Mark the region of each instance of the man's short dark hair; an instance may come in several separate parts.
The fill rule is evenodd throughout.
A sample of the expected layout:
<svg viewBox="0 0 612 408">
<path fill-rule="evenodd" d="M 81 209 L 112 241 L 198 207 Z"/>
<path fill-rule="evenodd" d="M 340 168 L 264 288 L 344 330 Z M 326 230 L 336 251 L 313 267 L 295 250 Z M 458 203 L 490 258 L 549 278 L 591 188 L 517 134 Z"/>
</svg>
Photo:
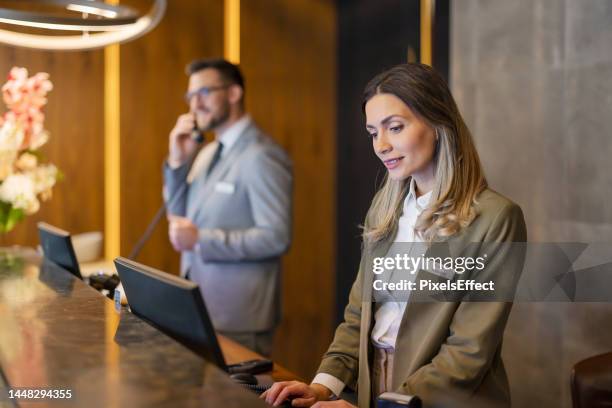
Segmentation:
<svg viewBox="0 0 612 408">
<path fill-rule="evenodd" d="M 236 84 L 240 86 L 244 89 L 244 80 L 241 72 L 238 66 L 224 59 L 218 58 L 212 59 L 200 59 L 192 61 L 187 67 L 186 71 L 188 75 L 191 75 L 205 69 L 211 68 L 217 70 L 224 81 L 228 84 Z"/>
</svg>

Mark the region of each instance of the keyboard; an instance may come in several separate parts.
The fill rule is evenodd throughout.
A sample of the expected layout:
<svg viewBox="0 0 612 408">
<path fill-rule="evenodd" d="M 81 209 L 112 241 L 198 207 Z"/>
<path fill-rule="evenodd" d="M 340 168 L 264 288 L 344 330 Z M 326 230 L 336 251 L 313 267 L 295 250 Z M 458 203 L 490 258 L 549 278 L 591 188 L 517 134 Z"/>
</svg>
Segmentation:
<svg viewBox="0 0 612 408">
<path fill-rule="evenodd" d="M 257 395 L 261 395 L 262 394 L 270 388 L 270 386 L 268 385 L 263 385 L 243 384 L 238 384 L 241 386 L 257 394 Z M 291 408 L 292 406 L 291 402 L 290 400 L 286 400 L 283 404 L 280 405 L 281 408 Z"/>
<path fill-rule="evenodd" d="M 238 384 L 241 386 L 250 390 L 258 395 L 260 395 L 269 389 L 271 387 L 268 385 L 263 385 L 243 384 Z"/>
</svg>

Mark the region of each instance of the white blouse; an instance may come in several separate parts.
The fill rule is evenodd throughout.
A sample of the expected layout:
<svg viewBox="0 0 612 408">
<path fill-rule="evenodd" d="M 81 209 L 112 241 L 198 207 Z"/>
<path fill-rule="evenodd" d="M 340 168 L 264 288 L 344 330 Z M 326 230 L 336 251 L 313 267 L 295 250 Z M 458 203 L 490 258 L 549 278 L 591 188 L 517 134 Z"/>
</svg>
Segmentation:
<svg viewBox="0 0 612 408">
<path fill-rule="evenodd" d="M 375 322 L 371 335 L 371 339 L 375 346 L 382 348 L 395 348 L 396 339 L 406 306 L 406 300 L 405 298 L 400 302 L 396 302 L 388 301 L 383 303 L 374 316 Z M 431 191 L 418 198 L 416 196 L 414 180 L 412 178 L 409 192 L 404 200 L 403 211 L 399 220 L 397 233 L 394 242 L 419 243 L 424 242 L 414 230 L 418 217 L 429 202 L 431 195 Z M 410 254 L 410 256 L 416 257 L 423 254 Z"/>
</svg>

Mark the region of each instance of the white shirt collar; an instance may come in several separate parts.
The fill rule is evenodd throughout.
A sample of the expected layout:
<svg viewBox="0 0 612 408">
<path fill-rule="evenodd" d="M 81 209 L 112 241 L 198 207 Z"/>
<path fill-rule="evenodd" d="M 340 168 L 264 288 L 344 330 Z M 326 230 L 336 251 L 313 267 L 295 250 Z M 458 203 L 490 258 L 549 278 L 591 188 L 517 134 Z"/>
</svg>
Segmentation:
<svg viewBox="0 0 612 408">
<path fill-rule="evenodd" d="M 246 128 L 250 125 L 252 121 L 249 115 L 245 114 L 236 122 L 222 133 L 217 139 L 223 144 L 223 148 L 221 156 L 223 156 L 229 152 L 231 148 L 236 142 L 242 134 Z"/>
<path fill-rule="evenodd" d="M 417 198 L 416 195 L 416 184 L 414 178 L 411 177 L 410 185 L 408 194 L 404 202 L 404 207 L 406 207 L 411 200 L 416 199 L 416 205 L 419 212 L 423 210 L 429 203 L 432 195 L 432 191 L 431 191 Z"/>
</svg>

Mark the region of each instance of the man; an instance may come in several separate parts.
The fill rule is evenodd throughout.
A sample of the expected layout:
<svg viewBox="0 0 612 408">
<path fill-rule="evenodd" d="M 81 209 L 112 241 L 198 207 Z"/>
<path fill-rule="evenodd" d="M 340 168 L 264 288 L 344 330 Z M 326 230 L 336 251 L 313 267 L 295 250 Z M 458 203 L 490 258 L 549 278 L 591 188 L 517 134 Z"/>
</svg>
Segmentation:
<svg viewBox="0 0 612 408">
<path fill-rule="evenodd" d="M 179 117 L 169 136 L 169 156 L 164 166 L 165 196 L 168 207 L 169 237 L 174 248 L 181 253 L 181 273 L 199 285 L 216 330 L 255 351 L 268 356 L 272 350 L 273 330 L 280 320 L 280 257 L 289 248 L 291 229 L 291 197 L 292 183 L 291 162 L 286 153 L 257 127 L 244 110 L 244 81 L 238 67 L 222 59 L 196 60 L 188 66 L 189 82 L 186 98 L 190 111 Z M 213 131 L 216 139 L 197 152 L 199 144 L 194 135 L 206 131 Z"/>
</svg>

